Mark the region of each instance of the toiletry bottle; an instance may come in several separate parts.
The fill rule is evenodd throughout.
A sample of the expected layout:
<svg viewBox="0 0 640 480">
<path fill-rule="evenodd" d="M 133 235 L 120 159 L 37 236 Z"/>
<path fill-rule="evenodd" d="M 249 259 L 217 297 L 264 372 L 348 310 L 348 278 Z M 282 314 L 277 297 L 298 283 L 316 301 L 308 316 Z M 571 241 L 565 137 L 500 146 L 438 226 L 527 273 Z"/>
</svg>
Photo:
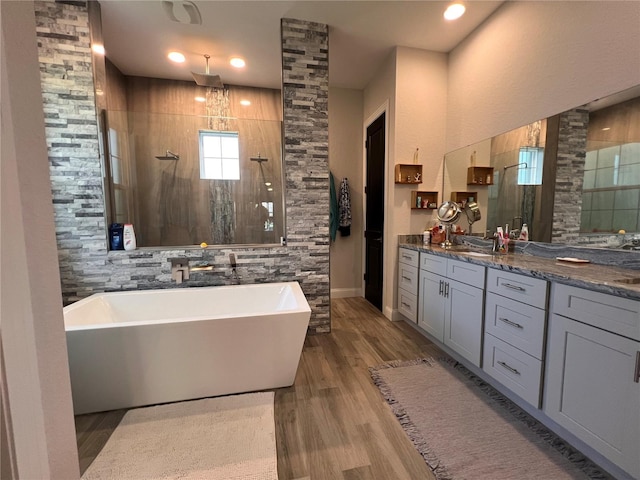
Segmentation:
<svg viewBox="0 0 640 480">
<path fill-rule="evenodd" d="M 523 223 L 521 230 L 518 240 L 527 241 L 529 240 L 528 227 L 526 223 L 524 225 Z"/>
<path fill-rule="evenodd" d="M 124 250 L 123 239 L 123 225 L 118 223 L 112 223 L 109 228 L 109 232 L 110 248 L 112 250 Z"/>
<path fill-rule="evenodd" d="M 506 242 L 506 238 L 502 227 L 498 225 L 497 230 L 497 239 L 498 253 L 507 253 L 506 250 L 507 246 Z"/>
<path fill-rule="evenodd" d="M 128 251 L 136 249 L 136 240 L 133 225 L 131 224 L 125 224 L 123 230 L 124 249 Z"/>
<path fill-rule="evenodd" d="M 423 233 L 423 245 L 429 245 L 431 242 L 431 234 L 430 230 L 426 227 Z"/>
</svg>

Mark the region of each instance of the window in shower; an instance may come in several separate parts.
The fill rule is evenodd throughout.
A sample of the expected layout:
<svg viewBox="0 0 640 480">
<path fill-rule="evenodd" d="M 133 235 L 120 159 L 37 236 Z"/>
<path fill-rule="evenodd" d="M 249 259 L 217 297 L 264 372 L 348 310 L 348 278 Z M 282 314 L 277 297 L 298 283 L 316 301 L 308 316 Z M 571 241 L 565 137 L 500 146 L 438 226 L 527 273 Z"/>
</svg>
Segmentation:
<svg viewBox="0 0 640 480">
<path fill-rule="evenodd" d="M 540 147 L 521 147 L 519 150 L 519 164 L 517 180 L 517 185 L 542 185 L 542 180 L 544 153 L 544 148 Z"/>
<path fill-rule="evenodd" d="M 238 132 L 199 130 L 200 170 L 200 179 L 228 180 L 240 180 L 239 149 L 239 139 Z"/>
</svg>

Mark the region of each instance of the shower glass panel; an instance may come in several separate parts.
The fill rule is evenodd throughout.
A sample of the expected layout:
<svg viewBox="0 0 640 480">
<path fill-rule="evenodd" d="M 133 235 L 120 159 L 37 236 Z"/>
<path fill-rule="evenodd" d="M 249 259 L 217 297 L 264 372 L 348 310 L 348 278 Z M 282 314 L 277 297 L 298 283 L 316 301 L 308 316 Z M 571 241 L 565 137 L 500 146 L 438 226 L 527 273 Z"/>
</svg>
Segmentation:
<svg viewBox="0 0 640 480">
<path fill-rule="evenodd" d="M 106 158 L 110 160 L 108 181 L 112 200 L 108 222 L 134 223 L 138 247 L 190 246 L 205 243 L 212 245 L 249 244 L 278 244 L 284 235 L 284 216 L 282 152 L 281 148 L 282 126 L 281 121 L 224 117 L 112 111 L 107 113 L 107 149 L 117 145 L 117 152 L 107 152 Z M 201 141 L 202 133 L 237 139 L 237 162 L 232 177 L 238 179 L 201 179 Z M 252 157 L 261 157 L 261 162 L 251 161 Z"/>
</svg>

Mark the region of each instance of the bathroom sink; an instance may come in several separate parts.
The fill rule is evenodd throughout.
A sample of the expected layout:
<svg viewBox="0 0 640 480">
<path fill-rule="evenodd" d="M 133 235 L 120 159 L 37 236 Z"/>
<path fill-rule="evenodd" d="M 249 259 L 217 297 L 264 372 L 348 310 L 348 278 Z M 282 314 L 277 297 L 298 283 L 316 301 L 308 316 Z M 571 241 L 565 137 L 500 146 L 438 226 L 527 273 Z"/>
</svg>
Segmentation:
<svg viewBox="0 0 640 480">
<path fill-rule="evenodd" d="M 493 256 L 490 254 L 472 251 L 467 251 L 469 252 L 462 252 L 471 256 L 482 257 L 488 257 Z"/>
<path fill-rule="evenodd" d="M 629 278 L 619 279 L 613 280 L 614 283 L 631 284 L 640 284 L 640 277 L 632 277 L 634 278 Z"/>
<path fill-rule="evenodd" d="M 456 246 L 447 249 L 447 250 L 453 253 L 460 253 L 465 254 L 470 256 L 483 257 L 487 257 L 492 255 L 490 254 L 484 253 L 469 249 L 470 248 L 464 247 L 454 247 Z"/>
</svg>

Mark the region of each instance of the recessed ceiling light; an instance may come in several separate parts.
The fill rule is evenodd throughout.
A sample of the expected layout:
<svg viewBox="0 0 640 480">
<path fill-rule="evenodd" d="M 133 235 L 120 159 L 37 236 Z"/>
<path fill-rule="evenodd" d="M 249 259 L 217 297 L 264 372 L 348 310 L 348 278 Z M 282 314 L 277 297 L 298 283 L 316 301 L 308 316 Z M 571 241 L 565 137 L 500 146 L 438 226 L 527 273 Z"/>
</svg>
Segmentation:
<svg viewBox="0 0 640 480">
<path fill-rule="evenodd" d="M 268 187 L 267 190 L 268 191 L 273 191 L 273 188 L 272 187 Z"/>
<path fill-rule="evenodd" d="M 246 64 L 244 59 L 237 57 L 235 57 L 230 59 L 230 63 L 233 67 L 240 68 L 244 67 Z"/>
<path fill-rule="evenodd" d="M 239 103 L 243 106 L 250 106 L 251 104 L 251 102 L 250 101 L 246 99 L 241 99 Z"/>
<path fill-rule="evenodd" d="M 105 49 L 103 45 L 99 44 L 93 44 L 92 47 L 91 46 L 93 52 L 100 55 L 105 55 Z"/>
<path fill-rule="evenodd" d="M 466 9 L 461 3 L 454 3 L 449 6 L 444 13 L 444 18 L 447 20 L 454 20 L 460 18 L 464 13 Z"/>
<path fill-rule="evenodd" d="M 612 128 L 608 127 L 604 127 L 606 128 L 602 128 L 602 131 L 608 131 Z"/>
<path fill-rule="evenodd" d="M 206 98 L 201 96 L 196 96 L 195 99 L 195 101 L 200 102 L 205 102 L 206 100 Z"/>
<path fill-rule="evenodd" d="M 185 57 L 182 53 L 174 51 L 173 51 L 168 54 L 168 58 L 172 61 L 177 63 L 181 63 L 185 62 Z"/>
<path fill-rule="evenodd" d="M 272 183 L 270 182 L 265 182 L 265 186 L 269 186 L 268 187 L 272 185 Z"/>
</svg>

